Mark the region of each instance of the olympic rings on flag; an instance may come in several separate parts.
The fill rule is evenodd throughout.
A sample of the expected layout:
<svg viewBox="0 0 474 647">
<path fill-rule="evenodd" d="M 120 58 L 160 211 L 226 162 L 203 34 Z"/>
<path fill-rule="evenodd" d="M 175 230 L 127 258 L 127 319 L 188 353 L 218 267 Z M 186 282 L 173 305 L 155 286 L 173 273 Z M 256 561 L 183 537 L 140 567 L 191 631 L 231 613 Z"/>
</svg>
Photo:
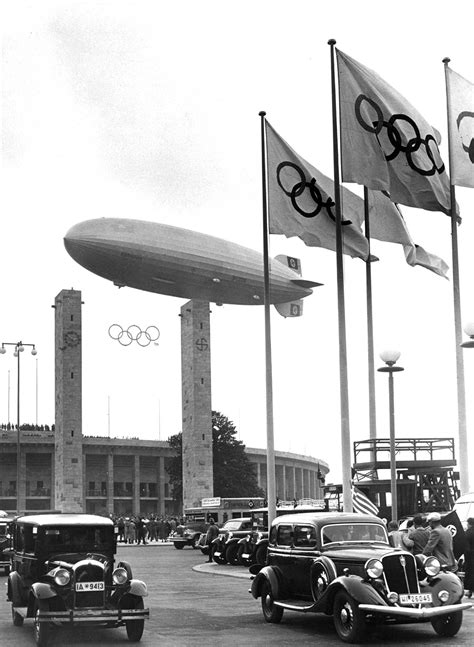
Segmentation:
<svg viewBox="0 0 474 647">
<path fill-rule="evenodd" d="M 138 325 L 131 325 L 125 330 L 118 324 L 113 324 L 108 328 L 108 333 L 111 338 L 118 341 L 123 346 L 128 346 L 135 340 L 139 346 L 144 347 L 148 346 L 152 341 L 156 342 L 161 334 L 159 330 L 155 325 L 149 326 L 143 331 Z"/>
<path fill-rule="evenodd" d="M 473 131 L 474 125 L 473 121 L 469 122 L 469 119 L 474 120 L 474 112 L 467 111 L 463 111 L 459 113 L 456 121 L 460 137 L 463 150 L 467 153 L 469 158 L 470 162 L 474 164 L 474 137 L 470 134 L 468 129 L 464 130 L 461 126 L 463 119 L 466 119 L 466 123 L 471 125 L 471 134 Z M 463 140 L 471 138 L 469 143 L 467 146 Z"/>
<path fill-rule="evenodd" d="M 358 122 L 364 130 L 375 135 L 387 162 L 394 160 L 400 153 L 404 153 L 411 169 L 423 176 L 433 176 L 436 172 L 440 174 L 445 171 L 445 167 L 440 156 L 438 145 L 434 136 L 429 134 L 422 138 L 419 127 L 411 117 L 401 113 L 394 114 L 386 121 L 379 105 L 367 95 L 360 94 L 355 101 L 355 114 Z M 368 123 L 362 114 L 362 107 L 364 102 L 370 106 L 375 112 L 375 120 Z M 385 143 L 381 139 L 382 129 L 386 129 L 386 137 L 393 150 L 387 152 Z M 405 124 L 405 128 L 397 128 L 397 122 Z"/>
<path fill-rule="evenodd" d="M 277 182 L 282 190 L 291 200 L 293 208 L 305 218 L 312 218 L 317 216 L 324 207 L 328 215 L 335 223 L 336 219 L 332 212 L 332 208 L 336 204 L 329 196 L 325 202 L 317 185 L 314 177 L 308 182 L 304 172 L 299 166 L 292 162 L 286 161 L 278 164 L 276 172 Z M 282 173 L 285 167 L 293 168 L 299 177 L 300 181 L 295 183 L 291 188 L 283 186 Z M 311 211 L 304 211 L 296 199 L 304 194 L 306 189 L 309 189 L 309 193 L 316 207 Z M 341 224 L 346 225 L 352 224 L 351 220 L 343 220 Z"/>
</svg>

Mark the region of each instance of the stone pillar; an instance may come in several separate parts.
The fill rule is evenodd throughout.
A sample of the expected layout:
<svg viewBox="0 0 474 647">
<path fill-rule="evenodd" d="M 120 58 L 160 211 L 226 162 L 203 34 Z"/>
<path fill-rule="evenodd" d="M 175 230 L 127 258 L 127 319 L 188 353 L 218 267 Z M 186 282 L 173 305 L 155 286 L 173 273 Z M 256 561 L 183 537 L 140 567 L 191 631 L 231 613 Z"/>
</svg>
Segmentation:
<svg viewBox="0 0 474 647">
<path fill-rule="evenodd" d="M 109 514 L 114 513 L 114 456 L 111 452 L 107 457 L 107 510 Z"/>
<path fill-rule="evenodd" d="M 159 478 L 158 482 L 159 486 L 158 494 L 159 500 L 159 509 L 158 511 L 160 515 L 165 515 L 165 481 L 166 477 L 165 468 L 165 460 L 163 456 L 159 456 Z"/>
<path fill-rule="evenodd" d="M 211 385 L 209 302 L 192 300 L 181 306 L 182 392 L 182 414 L 183 418 L 182 439 L 183 485 L 183 508 L 201 505 L 202 498 L 213 497 L 213 457 L 212 434 Z"/>
<path fill-rule="evenodd" d="M 55 464 L 55 508 L 64 512 L 84 512 L 82 437 L 82 355 L 81 292 L 73 290 L 62 290 L 55 299 Z"/>
<path fill-rule="evenodd" d="M 141 512 L 140 507 L 140 482 L 141 478 L 140 471 L 140 457 L 137 453 L 134 457 L 133 483 L 133 514 L 137 515 Z"/>
</svg>

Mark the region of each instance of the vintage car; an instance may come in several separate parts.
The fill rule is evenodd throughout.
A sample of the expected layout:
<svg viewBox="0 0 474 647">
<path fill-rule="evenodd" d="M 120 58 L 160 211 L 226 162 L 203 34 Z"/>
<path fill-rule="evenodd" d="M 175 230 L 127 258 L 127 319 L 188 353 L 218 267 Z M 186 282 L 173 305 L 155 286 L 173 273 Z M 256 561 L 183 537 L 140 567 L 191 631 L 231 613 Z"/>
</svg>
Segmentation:
<svg viewBox="0 0 474 647">
<path fill-rule="evenodd" d="M 268 622 L 276 623 L 281 621 L 284 610 L 325 613 L 332 615 L 337 633 L 344 642 L 354 643 L 362 642 L 371 624 L 430 622 L 437 633 L 443 636 L 454 636 L 461 627 L 463 610 L 471 607 L 471 603 L 462 603 L 463 587 L 458 577 L 453 573 L 443 571 L 435 557 L 415 556 L 404 550 L 391 548 L 383 520 L 369 515 L 346 513 L 282 515 L 274 520 L 270 532 L 267 565 L 262 568 L 256 565 L 249 568 L 255 576 L 250 590 L 254 598 L 260 598 L 264 619 Z"/>
<path fill-rule="evenodd" d="M 7 600 L 11 602 L 13 624 L 20 627 L 26 618 L 33 618 L 34 633 L 37 645 L 43 647 L 47 645 L 51 628 L 63 625 L 70 627 L 78 623 L 92 624 L 114 628 L 125 625 L 129 641 L 137 642 L 141 639 L 144 627 L 144 620 L 149 617 L 149 610 L 144 608 L 143 598 L 147 595 L 146 583 L 133 578 L 130 563 L 122 561 L 115 564 L 116 538 L 113 521 L 107 517 L 85 514 L 37 514 L 17 517 L 12 524 L 12 569 L 8 577 Z"/>
<path fill-rule="evenodd" d="M 238 541 L 247 535 L 252 528 L 252 519 L 249 517 L 242 517 L 229 520 L 220 528 L 219 533 L 212 543 L 211 548 L 213 560 L 219 564 L 223 564 L 228 563 L 234 565 L 239 563 L 238 553 L 239 547 Z"/>
<path fill-rule="evenodd" d="M 10 568 L 10 554 L 11 542 L 10 525 L 12 521 L 12 517 L 2 516 L 0 519 L 0 566 L 4 571 L 5 575 L 8 575 Z"/>
<path fill-rule="evenodd" d="M 167 541 L 171 541 L 176 549 L 182 549 L 186 546 L 190 546 L 194 549 L 198 548 L 201 537 L 204 532 L 204 536 L 207 528 L 207 524 L 203 522 L 191 522 L 185 526 L 181 534 L 170 535 Z"/>
</svg>

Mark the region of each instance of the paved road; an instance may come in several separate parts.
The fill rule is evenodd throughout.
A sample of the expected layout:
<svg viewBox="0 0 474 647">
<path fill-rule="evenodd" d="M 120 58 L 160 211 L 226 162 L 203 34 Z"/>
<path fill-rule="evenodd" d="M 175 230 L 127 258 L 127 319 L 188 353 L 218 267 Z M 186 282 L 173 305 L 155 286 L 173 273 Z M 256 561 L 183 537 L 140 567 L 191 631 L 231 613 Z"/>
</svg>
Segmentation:
<svg viewBox="0 0 474 647">
<path fill-rule="evenodd" d="M 285 613 L 280 625 L 271 625 L 263 621 L 259 601 L 254 600 L 248 592 L 250 581 L 245 569 L 232 566 L 204 565 L 205 557 L 198 551 L 186 548 L 180 551 L 169 545 L 148 545 L 144 546 L 119 546 L 119 558 L 131 562 L 135 576 L 147 581 L 149 592 L 147 603 L 150 609 L 150 620 L 146 622 L 145 632 L 141 643 L 142 647 L 197 647 L 221 644 L 252 647 L 285 646 L 296 644 L 300 647 L 320 645 L 342 645 L 334 631 L 331 618 L 313 614 Z M 474 608 L 464 614 L 464 624 L 459 634 L 452 639 L 442 639 L 435 634 L 430 624 L 379 628 L 375 628 L 367 645 L 409 645 L 437 647 L 471 645 L 474 632 Z M 51 647 L 105 647 L 129 644 L 124 628 L 95 630 L 81 628 L 73 631 L 61 629 L 53 632 Z M 23 627 L 14 627 L 11 621 L 10 607 L 2 593 L 0 597 L 0 647 L 34 647 L 31 619 L 26 621 Z"/>
</svg>

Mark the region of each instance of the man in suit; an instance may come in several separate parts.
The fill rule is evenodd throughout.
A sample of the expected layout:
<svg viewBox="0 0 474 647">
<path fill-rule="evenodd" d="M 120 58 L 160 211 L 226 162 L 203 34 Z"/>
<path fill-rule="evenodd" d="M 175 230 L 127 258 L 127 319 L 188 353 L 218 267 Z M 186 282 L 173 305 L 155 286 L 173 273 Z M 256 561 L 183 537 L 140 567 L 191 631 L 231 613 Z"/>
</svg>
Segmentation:
<svg viewBox="0 0 474 647">
<path fill-rule="evenodd" d="M 427 520 L 431 528 L 430 536 L 423 551 L 423 555 L 432 555 L 438 559 L 441 565 L 446 567 L 446 570 L 455 572 L 457 569 L 457 563 L 453 551 L 453 541 L 451 533 L 448 529 L 441 525 L 441 518 L 440 513 L 433 512 L 428 515 Z"/>
</svg>

